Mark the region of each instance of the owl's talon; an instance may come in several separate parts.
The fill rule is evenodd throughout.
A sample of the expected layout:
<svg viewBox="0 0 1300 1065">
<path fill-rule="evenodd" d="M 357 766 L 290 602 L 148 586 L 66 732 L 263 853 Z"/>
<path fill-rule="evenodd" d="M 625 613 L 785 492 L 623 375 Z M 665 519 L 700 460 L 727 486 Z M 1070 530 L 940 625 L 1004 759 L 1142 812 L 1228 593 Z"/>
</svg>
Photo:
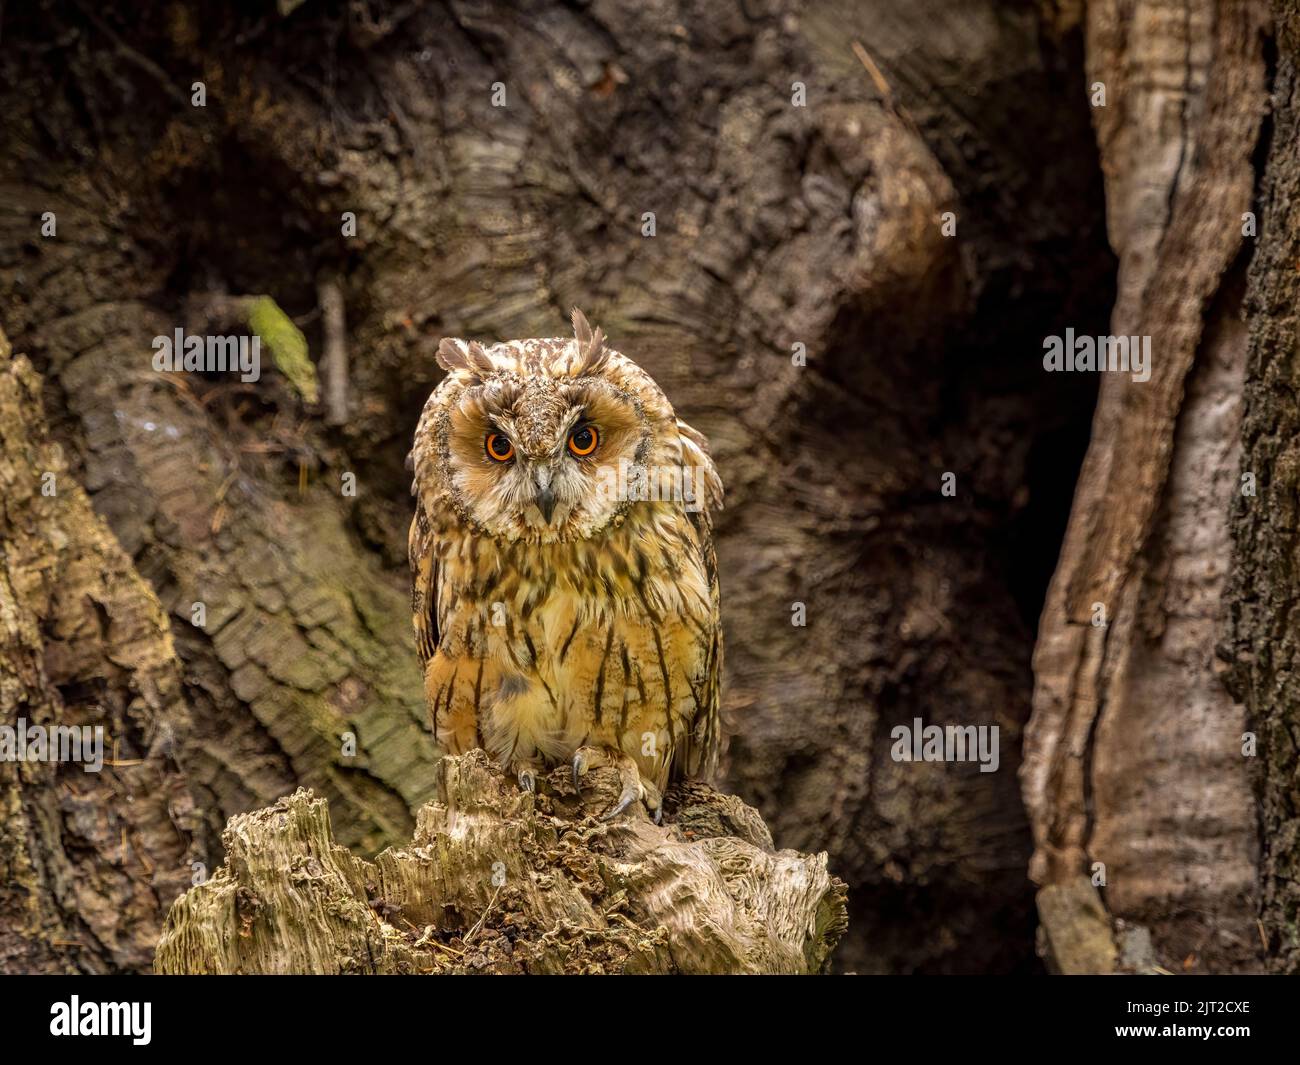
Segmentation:
<svg viewBox="0 0 1300 1065">
<path fill-rule="evenodd" d="M 630 781 L 625 778 L 623 790 L 616 805 L 605 813 L 601 815 L 599 819 L 605 822 L 613 820 L 626 810 L 631 804 L 645 795 L 638 777 Z"/>
<path fill-rule="evenodd" d="M 581 778 L 590 769 L 603 766 L 611 766 L 617 769 L 621 787 L 619 798 L 613 807 L 599 816 L 599 820 L 607 822 L 621 815 L 636 801 L 641 800 L 659 824 L 662 800 L 656 787 L 642 780 L 637 764 L 632 757 L 617 749 L 592 746 L 587 746 L 579 749 L 574 755 L 571 763 L 575 793 L 581 796 Z"/>
<path fill-rule="evenodd" d="M 641 781 L 642 799 L 650 813 L 654 823 L 659 826 L 662 822 L 663 812 L 663 803 L 662 796 L 654 785 L 645 781 Z"/>
<path fill-rule="evenodd" d="M 534 770 L 526 767 L 519 770 L 517 776 L 518 784 L 521 790 L 531 793 L 536 793 L 536 774 Z"/>
</svg>

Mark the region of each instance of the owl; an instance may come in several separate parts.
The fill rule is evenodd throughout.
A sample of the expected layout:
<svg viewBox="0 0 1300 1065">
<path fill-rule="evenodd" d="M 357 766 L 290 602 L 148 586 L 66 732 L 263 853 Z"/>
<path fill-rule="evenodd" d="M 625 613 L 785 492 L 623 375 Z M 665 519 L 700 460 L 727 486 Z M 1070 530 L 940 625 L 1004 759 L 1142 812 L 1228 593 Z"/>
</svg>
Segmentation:
<svg viewBox="0 0 1300 1065">
<path fill-rule="evenodd" d="M 718 756 L 722 642 L 718 577 L 710 514 L 722 507 L 722 485 L 703 436 L 681 420 L 655 381 L 629 358 L 611 349 L 575 307 L 572 338 L 524 339 L 489 346 L 450 338 L 441 341 L 436 359 L 447 375 L 425 403 L 411 453 L 415 515 L 409 537 L 415 633 L 434 730 L 441 746 L 454 755 L 479 746 L 532 791 L 539 770 L 570 765 L 575 790 L 589 768 L 616 766 L 622 787 L 605 820 L 641 800 L 658 822 L 663 790 L 675 778 L 709 776 Z"/>
</svg>

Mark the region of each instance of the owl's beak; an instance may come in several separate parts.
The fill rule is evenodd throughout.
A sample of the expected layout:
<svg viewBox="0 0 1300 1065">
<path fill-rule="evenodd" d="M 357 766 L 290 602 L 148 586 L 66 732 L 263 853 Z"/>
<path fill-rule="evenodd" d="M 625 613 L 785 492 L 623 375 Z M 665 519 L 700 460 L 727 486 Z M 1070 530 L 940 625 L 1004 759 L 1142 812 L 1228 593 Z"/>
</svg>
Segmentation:
<svg viewBox="0 0 1300 1065">
<path fill-rule="evenodd" d="M 539 491 L 535 498 L 535 501 L 545 520 L 549 525 L 553 514 L 556 501 L 556 497 L 554 491 L 549 486 Z"/>
<path fill-rule="evenodd" d="M 534 500 L 540 511 L 545 521 L 549 524 L 552 518 L 556 501 L 555 493 L 551 486 L 552 471 L 542 466 L 536 470 L 534 475 L 538 490 Z"/>
</svg>

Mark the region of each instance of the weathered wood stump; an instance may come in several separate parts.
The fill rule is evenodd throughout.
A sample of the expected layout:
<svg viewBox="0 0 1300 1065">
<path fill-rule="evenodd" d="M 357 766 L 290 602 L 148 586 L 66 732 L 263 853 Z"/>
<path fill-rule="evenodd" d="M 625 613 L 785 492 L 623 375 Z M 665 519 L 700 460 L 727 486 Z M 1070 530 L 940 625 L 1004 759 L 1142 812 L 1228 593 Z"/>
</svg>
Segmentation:
<svg viewBox="0 0 1300 1065">
<path fill-rule="evenodd" d="M 231 818 L 224 835 L 226 861 L 213 877 L 173 903 L 156 956 L 155 970 L 162 973 L 810 973 L 821 972 L 847 924 L 845 884 L 828 873 L 826 856 L 776 850 L 757 811 L 698 782 L 670 788 L 663 826 L 656 826 L 640 811 L 608 823 L 596 817 L 614 801 L 618 784 L 613 769 L 590 773 L 578 797 L 562 768 L 539 780 L 537 794 L 524 793 L 479 751 L 439 762 L 437 798 L 420 809 L 411 844 L 386 849 L 370 862 L 334 842 L 327 803 L 303 789 L 267 808 Z"/>
</svg>

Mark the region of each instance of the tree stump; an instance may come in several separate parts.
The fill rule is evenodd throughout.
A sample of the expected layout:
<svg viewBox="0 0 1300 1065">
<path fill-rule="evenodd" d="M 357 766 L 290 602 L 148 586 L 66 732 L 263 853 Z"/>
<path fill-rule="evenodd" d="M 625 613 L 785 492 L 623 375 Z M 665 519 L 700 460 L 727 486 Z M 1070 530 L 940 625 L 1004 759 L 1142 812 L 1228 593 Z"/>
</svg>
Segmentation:
<svg viewBox="0 0 1300 1065">
<path fill-rule="evenodd" d="M 617 798 L 617 773 L 605 768 L 589 774 L 577 796 L 565 768 L 539 779 L 535 795 L 522 791 L 480 750 L 438 763 L 435 800 L 420 808 L 412 841 L 366 860 L 334 842 L 327 803 L 304 788 L 264 809 L 231 818 L 224 834 L 226 862 L 211 878 L 173 903 L 154 962 L 158 973 L 697 973 L 814 973 L 822 971 L 847 924 L 845 885 L 827 871 L 827 856 L 775 850 L 768 830 L 756 810 L 699 782 L 675 785 L 665 798 L 664 825 L 654 825 L 641 809 L 607 823 L 597 817 Z"/>
</svg>

